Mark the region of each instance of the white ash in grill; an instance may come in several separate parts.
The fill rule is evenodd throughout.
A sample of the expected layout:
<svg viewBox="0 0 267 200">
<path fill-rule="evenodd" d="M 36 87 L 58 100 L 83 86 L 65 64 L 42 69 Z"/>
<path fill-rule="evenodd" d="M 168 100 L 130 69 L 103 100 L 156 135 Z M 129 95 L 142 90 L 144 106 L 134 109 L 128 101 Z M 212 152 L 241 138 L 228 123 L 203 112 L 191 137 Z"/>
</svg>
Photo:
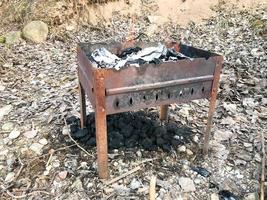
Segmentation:
<svg viewBox="0 0 267 200">
<path fill-rule="evenodd" d="M 166 123 L 162 126 L 157 116 L 143 111 L 138 112 L 130 112 L 107 116 L 108 134 L 108 145 L 110 150 L 114 149 L 127 148 L 131 148 L 140 147 L 146 150 L 156 150 L 159 148 L 165 151 L 170 151 L 172 147 L 175 149 L 181 145 L 191 142 L 192 132 L 190 128 L 186 127 L 179 127 L 176 123 L 172 122 Z M 70 124 L 72 137 L 85 146 L 89 148 L 96 145 L 95 132 L 95 123 L 94 114 L 87 115 L 87 128 L 83 129 L 79 129 L 79 120 L 73 117 L 68 119 L 67 122 Z"/>
<path fill-rule="evenodd" d="M 191 59 L 191 58 L 179 52 L 178 52 L 173 48 L 168 48 L 164 45 L 160 43 L 159 42 L 158 46 L 152 47 L 148 47 L 143 49 L 139 47 L 132 47 L 124 49 L 120 55 L 116 55 L 107 50 L 106 48 L 102 47 L 93 51 L 91 54 L 92 62 L 96 63 L 97 67 L 102 68 L 113 68 L 117 70 L 118 70 L 125 66 L 129 65 L 133 65 L 137 67 L 138 67 L 143 64 L 148 63 L 160 64 L 160 63 L 168 61 L 176 61 L 182 59 Z"/>
</svg>

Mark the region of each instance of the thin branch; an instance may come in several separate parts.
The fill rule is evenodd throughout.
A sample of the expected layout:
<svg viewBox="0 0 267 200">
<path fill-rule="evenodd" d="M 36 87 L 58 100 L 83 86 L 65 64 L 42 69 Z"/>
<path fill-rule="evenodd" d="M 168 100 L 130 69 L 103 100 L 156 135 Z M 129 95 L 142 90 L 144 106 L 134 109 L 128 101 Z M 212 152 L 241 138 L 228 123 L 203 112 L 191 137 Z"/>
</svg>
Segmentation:
<svg viewBox="0 0 267 200">
<path fill-rule="evenodd" d="M 115 182 L 116 182 L 121 179 L 126 177 L 131 174 L 141 169 L 141 168 L 142 167 L 138 166 L 136 167 L 131 170 L 126 172 L 127 173 L 122 174 L 119 176 L 103 183 L 105 183 L 105 185 L 109 185 Z"/>
<path fill-rule="evenodd" d="M 49 158 L 46 164 L 46 167 L 49 166 L 50 163 L 52 159 L 52 155 L 53 156 L 55 151 L 52 149 L 49 151 L 50 155 Z"/>
<path fill-rule="evenodd" d="M 20 163 L 21 166 L 15 177 L 13 178 L 12 182 L 16 180 L 17 180 L 17 179 L 19 176 L 25 165 L 24 166 L 24 162 L 23 164 L 21 160 L 18 156 L 18 159 Z"/>
<path fill-rule="evenodd" d="M 124 178 L 129 175 L 136 172 L 137 171 L 141 169 L 140 165 L 142 164 L 156 160 L 158 158 L 149 158 L 151 159 L 146 159 L 136 164 L 139 166 L 137 166 L 131 170 L 115 178 L 105 182 L 103 182 L 107 185 L 109 185 L 123 178 Z"/>
<path fill-rule="evenodd" d="M 86 153 L 87 155 L 93 158 L 95 157 L 92 155 L 82 147 L 71 137 L 70 133 L 68 133 L 69 138 L 76 144 L 76 146 Z"/>
<path fill-rule="evenodd" d="M 61 147 L 53 151 L 55 152 L 59 151 L 64 150 L 71 147 L 76 146 L 76 144 L 72 144 L 72 145 Z M 40 156 L 33 157 L 29 159 L 30 161 L 28 162 L 30 162 L 36 159 L 41 158 L 43 157 L 51 154 L 51 152 L 49 152 Z"/>
<path fill-rule="evenodd" d="M 155 200 L 156 198 L 156 176 L 152 176 L 150 181 L 149 192 L 149 200 Z"/>
<path fill-rule="evenodd" d="M 95 157 L 92 155 L 82 147 L 74 140 L 70 134 L 69 130 L 68 132 L 68 135 L 69 137 L 72 141 L 73 142 L 75 143 L 77 147 L 78 147 L 83 151 L 89 156 L 93 158 Z M 67 125 L 66 120 L 64 117 L 65 125 Z"/>
</svg>

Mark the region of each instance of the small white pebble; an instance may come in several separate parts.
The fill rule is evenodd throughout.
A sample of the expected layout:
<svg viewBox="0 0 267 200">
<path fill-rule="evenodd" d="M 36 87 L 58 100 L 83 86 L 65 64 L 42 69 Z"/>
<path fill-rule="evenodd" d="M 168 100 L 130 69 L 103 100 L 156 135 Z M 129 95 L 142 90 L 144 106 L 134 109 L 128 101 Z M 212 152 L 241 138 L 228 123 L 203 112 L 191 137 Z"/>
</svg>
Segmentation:
<svg viewBox="0 0 267 200">
<path fill-rule="evenodd" d="M 9 137 L 9 139 L 15 139 L 19 137 L 20 135 L 20 131 L 14 129 L 14 130 L 10 132 Z"/>
<path fill-rule="evenodd" d="M 201 180 L 199 179 L 195 179 L 194 182 L 196 184 L 200 184 L 201 182 Z"/>
<path fill-rule="evenodd" d="M 178 151 L 183 152 L 187 151 L 186 150 L 186 146 L 183 145 L 179 147 L 178 150 Z"/>
<path fill-rule="evenodd" d="M 8 173 L 5 179 L 5 182 L 10 182 L 14 179 L 15 175 L 15 173 L 13 172 L 9 172 L 11 173 Z"/>
<path fill-rule="evenodd" d="M 47 139 L 43 138 L 39 140 L 39 143 L 43 145 L 49 144 L 48 143 Z"/>
</svg>

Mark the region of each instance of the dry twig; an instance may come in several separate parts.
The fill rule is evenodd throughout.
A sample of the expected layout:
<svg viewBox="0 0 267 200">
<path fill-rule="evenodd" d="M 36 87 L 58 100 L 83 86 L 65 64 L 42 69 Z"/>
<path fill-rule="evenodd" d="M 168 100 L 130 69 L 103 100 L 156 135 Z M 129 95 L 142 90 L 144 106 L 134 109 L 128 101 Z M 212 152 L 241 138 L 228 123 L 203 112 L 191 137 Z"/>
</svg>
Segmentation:
<svg viewBox="0 0 267 200">
<path fill-rule="evenodd" d="M 150 181 L 149 192 L 149 200 L 155 200 L 156 198 L 156 176 L 152 176 Z"/>
<path fill-rule="evenodd" d="M 46 164 L 46 167 L 49 166 L 50 163 L 52 159 L 52 157 L 54 154 L 55 150 L 53 149 L 52 148 L 49 152 L 50 155 L 48 160 Z"/>
<path fill-rule="evenodd" d="M 54 153 L 58 151 L 64 150 L 71 147 L 76 146 L 76 144 L 72 144 L 72 145 L 61 147 L 57 149 L 53 150 L 53 154 Z M 40 156 L 36 156 L 29 159 L 29 162 L 31 162 L 36 159 L 41 158 L 48 155 L 51 155 L 51 152 L 49 152 Z"/>
<path fill-rule="evenodd" d="M 128 176 L 129 175 L 141 169 L 141 168 L 142 167 L 138 166 L 136 167 L 131 170 L 126 172 L 127 173 L 122 174 L 119 176 L 103 183 L 105 183 L 105 185 L 109 185 L 115 182 L 116 182 L 121 179 Z"/>
<path fill-rule="evenodd" d="M 86 153 L 87 155 L 94 158 L 94 156 L 92 155 L 82 147 L 71 137 L 70 133 L 68 133 L 69 138 L 76 144 L 76 146 Z"/>
<path fill-rule="evenodd" d="M 0 56 L 0 62 L 5 63 L 7 62 L 5 58 L 1 55 Z"/>
<path fill-rule="evenodd" d="M 24 166 L 24 162 L 23 164 L 21 160 L 18 156 L 19 163 L 20 161 L 21 166 L 15 177 L 13 178 L 12 182 L 16 180 L 19 176 L 25 165 Z"/>
<path fill-rule="evenodd" d="M 68 130 L 68 135 L 70 139 L 74 142 L 77 147 L 78 147 L 83 151 L 89 156 L 94 158 L 94 156 L 92 155 L 77 143 L 71 136 L 69 131 Z M 65 125 L 67 125 L 66 119 L 64 118 Z"/>
</svg>

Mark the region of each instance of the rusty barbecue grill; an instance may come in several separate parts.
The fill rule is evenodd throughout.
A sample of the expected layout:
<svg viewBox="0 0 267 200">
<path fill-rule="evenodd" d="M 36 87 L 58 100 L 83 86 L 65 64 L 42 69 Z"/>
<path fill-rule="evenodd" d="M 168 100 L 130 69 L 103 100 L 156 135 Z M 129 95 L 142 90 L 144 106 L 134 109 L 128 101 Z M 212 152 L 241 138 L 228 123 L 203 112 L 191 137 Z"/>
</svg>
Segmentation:
<svg viewBox="0 0 267 200">
<path fill-rule="evenodd" d="M 106 179 L 109 177 L 108 164 L 107 127 L 106 116 L 112 114 L 129 111 L 156 106 L 160 106 L 160 119 L 163 120 L 167 118 L 168 105 L 174 103 L 185 103 L 195 99 L 210 98 L 210 105 L 207 126 L 204 141 L 204 153 L 207 153 L 210 131 L 212 123 L 212 117 L 215 110 L 216 97 L 219 84 L 220 73 L 223 60 L 222 56 L 192 47 L 180 44 L 174 42 L 165 44 L 168 48 L 172 48 L 193 58 L 194 59 L 186 59 L 175 61 L 170 61 L 159 64 L 144 64 L 139 67 L 129 65 L 124 67 L 119 70 L 94 67 L 90 58 L 92 51 L 100 47 L 105 47 L 113 53 L 117 55 L 125 48 L 131 46 L 114 42 L 109 44 L 96 44 L 82 43 L 78 45 L 78 68 L 81 114 L 81 128 L 86 127 L 86 112 L 85 95 L 86 93 L 95 111 L 96 131 L 97 153 L 98 167 L 99 177 Z M 138 43 L 137 45 L 141 47 L 151 46 L 153 43 Z"/>
</svg>

